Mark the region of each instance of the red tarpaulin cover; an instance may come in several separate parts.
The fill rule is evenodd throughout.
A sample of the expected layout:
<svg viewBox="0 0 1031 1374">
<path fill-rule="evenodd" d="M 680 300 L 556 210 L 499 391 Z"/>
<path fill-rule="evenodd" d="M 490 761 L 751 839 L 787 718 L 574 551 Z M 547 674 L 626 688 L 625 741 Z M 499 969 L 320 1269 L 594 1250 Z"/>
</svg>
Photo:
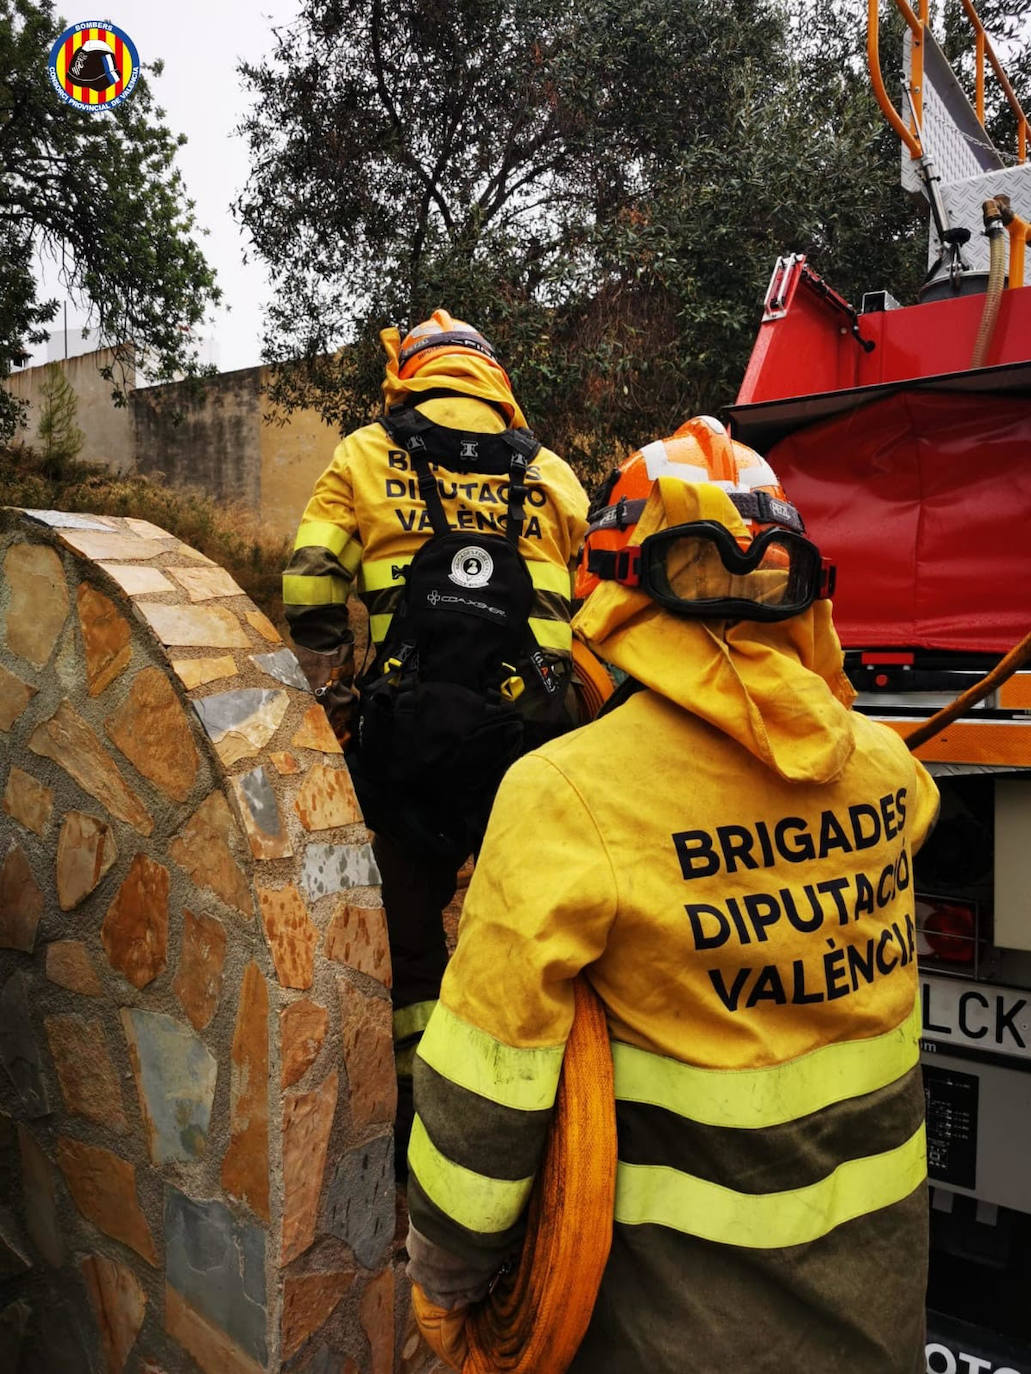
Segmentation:
<svg viewBox="0 0 1031 1374">
<path fill-rule="evenodd" d="M 802 513 L 810 535 L 839 568 L 833 616 L 845 647 L 899 646 L 1003 654 L 1031 630 L 1031 402 L 993 396 L 901 393 L 785 438 L 768 455 L 789 497 Z"/>
</svg>

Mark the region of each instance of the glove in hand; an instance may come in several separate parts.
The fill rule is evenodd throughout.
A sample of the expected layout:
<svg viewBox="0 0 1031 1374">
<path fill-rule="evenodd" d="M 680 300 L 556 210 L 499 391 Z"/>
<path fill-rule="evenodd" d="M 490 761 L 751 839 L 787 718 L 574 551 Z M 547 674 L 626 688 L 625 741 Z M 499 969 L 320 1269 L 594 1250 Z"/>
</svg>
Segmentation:
<svg viewBox="0 0 1031 1374">
<path fill-rule="evenodd" d="M 412 1305 L 422 1336 L 434 1352 L 452 1369 L 462 1371 L 467 1355 L 467 1345 L 465 1330 L 468 1307 L 464 1304 L 449 1310 L 439 1307 L 430 1300 L 417 1283 L 412 1285 Z"/>
</svg>

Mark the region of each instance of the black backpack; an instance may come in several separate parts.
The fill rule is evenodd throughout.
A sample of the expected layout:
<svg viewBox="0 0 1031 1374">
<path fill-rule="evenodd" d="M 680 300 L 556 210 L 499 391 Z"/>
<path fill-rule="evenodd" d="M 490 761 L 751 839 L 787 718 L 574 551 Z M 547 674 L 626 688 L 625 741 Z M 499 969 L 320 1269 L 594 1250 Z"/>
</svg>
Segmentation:
<svg viewBox="0 0 1031 1374">
<path fill-rule="evenodd" d="M 358 681 L 359 703 L 348 761 L 367 825 L 417 851 L 460 858 L 479 848 L 497 787 L 506 769 L 520 754 L 570 725 L 563 706 L 569 671 L 536 648 L 528 623 L 534 600 L 533 584 L 518 545 L 527 494 L 526 471 L 541 446 L 527 429 L 471 436 L 442 428 L 414 409 L 396 408 L 382 422 L 390 437 L 409 454 L 433 532 L 407 567 L 401 598 L 371 668 Z M 503 535 L 450 529 L 430 461 L 461 472 L 474 460 L 478 475 L 508 475 L 508 498 Z M 527 697 L 517 711 L 514 702 L 525 693 L 533 693 L 535 725 L 527 729 Z"/>
</svg>

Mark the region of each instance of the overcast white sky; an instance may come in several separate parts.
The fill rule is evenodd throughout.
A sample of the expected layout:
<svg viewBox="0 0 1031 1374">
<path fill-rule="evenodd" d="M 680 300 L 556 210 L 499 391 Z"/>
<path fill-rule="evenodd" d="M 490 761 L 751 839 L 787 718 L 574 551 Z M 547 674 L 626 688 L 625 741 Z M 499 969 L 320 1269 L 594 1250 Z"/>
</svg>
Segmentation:
<svg viewBox="0 0 1031 1374">
<path fill-rule="evenodd" d="M 272 26 L 285 27 L 297 13 L 299 0 L 179 0 L 169 8 L 152 0 L 59 0 L 58 11 L 70 24 L 96 18 L 108 19 L 131 36 L 145 65 L 163 57 L 164 73 L 152 81 L 159 104 L 166 110 L 169 128 L 187 135 L 189 142 L 179 152 L 179 163 L 189 196 L 195 200 L 198 225 L 210 232 L 201 242 L 223 292 L 223 303 L 209 332 L 216 346 L 212 360 L 221 371 L 245 368 L 260 361 L 263 306 L 269 293 L 264 271 L 255 263 L 244 264 L 245 240 L 228 207 L 248 177 L 245 142 L 231 133 L 249 105 L 235 71 L 239 60 L 258 61 L 270 45 Z M 46 294 L 64 297 L 54 272 L 43 270 Z M 83 321 L 69 305 L 69 330 Z M 45 346 L 33 356 L 32 362 L 45 361 Z M 61 329 L 60 311 L 53 327 Z"/>
</svg>

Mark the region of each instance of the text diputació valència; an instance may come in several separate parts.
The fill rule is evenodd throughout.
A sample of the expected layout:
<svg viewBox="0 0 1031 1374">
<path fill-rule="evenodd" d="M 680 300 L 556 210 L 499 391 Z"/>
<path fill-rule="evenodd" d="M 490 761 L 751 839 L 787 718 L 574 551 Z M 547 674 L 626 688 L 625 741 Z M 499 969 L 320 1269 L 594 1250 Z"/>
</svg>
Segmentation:
<svg viewBox="0 0 1031 1374">
<path fill-rule="evenodd" d="M 706 970 L 713 987 L 727 1010 L 735 1012 L 765 1003 L 795 1005 L 837 1000 L 911 962 L 915 957 L 915 928 L 909 910 L 892 920 L 882 919 L 870 934 L 846 930 L 889 907 L 911 885 L 911 862 L 904 836 L 906 788 L 847 807 L 840 813 L 825 809 L 815 822 L 796 816 L 676 832 L 671 836 L 685 882 L 754 870 L 757 874 L 756 890 L 739 895 L 683 904 L 695 947 L 702 954 L 732 945 L 752 947 L 760 957 L 735 968 L 717 967 Z M 760 887 L 758 874 L 775 866 L 801 864 L 878 848 L 883 858 L 886 842 L 898 839 L 886 862 L 820 880 Z M 826 947 L 809 957 L 792 959 L 787 965 L 761 961 L 762 948 L 785 924 L 800 933 L 820 935 Z"/>
</svg>

